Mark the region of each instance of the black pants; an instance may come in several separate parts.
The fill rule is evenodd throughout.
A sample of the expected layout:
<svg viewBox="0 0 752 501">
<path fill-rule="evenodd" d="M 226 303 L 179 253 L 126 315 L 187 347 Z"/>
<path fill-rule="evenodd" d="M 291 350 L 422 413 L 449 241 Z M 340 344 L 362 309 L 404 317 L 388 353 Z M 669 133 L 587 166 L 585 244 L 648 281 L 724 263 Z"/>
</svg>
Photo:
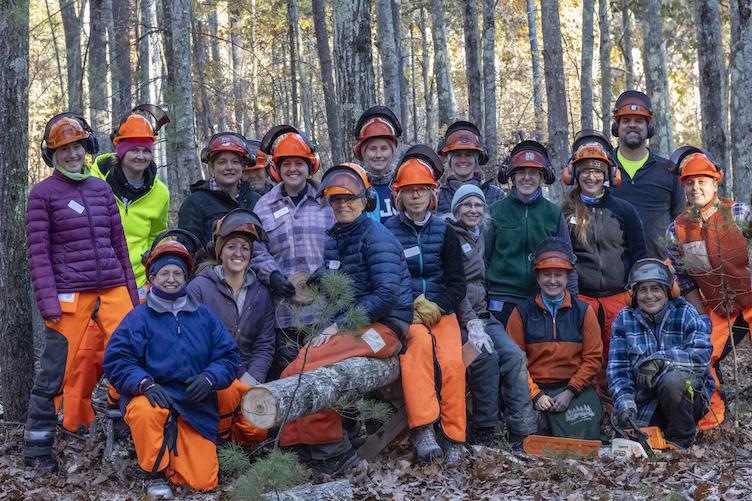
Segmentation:
<svg viewBox="0 0 752 501">
<path fill-rule="evenodd" d="M 696 425 L 707 411 L 707 404 L 703 399 L 700 393 L 701 385 L 692 384 L 698 389 L 692 398 L 687 390 L 687 381 L 693 379 L 686 372 L 679 370 L 671 370 L 660 376 L 654 389 L 658 402 L 658 406 L 649 424 L 659 426 L 662 430 L 666 439 L 686 448 L 691 446 L 695 437 Z"/>
<path fill-rule="evenodd" d="M 306 341 L 304 332 L 294 328 L 286 328 L 288 329 L 275 328 L 276 338 L 276 348 L 274 357 L 267 376 L 268 381 L 279 379 L 281 373 L 297 356 L 300 350 L 304 345 Z"/>
</svg>

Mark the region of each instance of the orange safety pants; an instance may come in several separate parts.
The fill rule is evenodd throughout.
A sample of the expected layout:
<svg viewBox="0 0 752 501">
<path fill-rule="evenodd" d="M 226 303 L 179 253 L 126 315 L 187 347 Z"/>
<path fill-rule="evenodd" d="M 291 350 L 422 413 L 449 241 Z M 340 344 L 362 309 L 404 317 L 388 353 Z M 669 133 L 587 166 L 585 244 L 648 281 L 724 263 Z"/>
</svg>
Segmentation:
<svg viewBox="0 0 752 501">
<path fill-rule="evenodd" d="M 412 324 L 407 335 L 407 352 L 400 356 L 403 389 L 408 419 L 408 424 L 410 429 L 439 422 L 445 436 L 449 439 L 461 443 L 466 441 L 465 367 L 462 358 L 462 347 L 460 329 L 455 314 L 442 315 L 440 322 L 428 328 L 422 324 Z"/>
<path fill-rule="evenodd" d="M 390 358 L 400 351 L 401 346 L 398 336 L 390 329 L 383 324 L 375 323 L 363 329 L 358 334 L 346 333 L 335 335 L 324 345 L 317 347 L 309 347 L 306 355 L 306 347 L 302 348 L 296 359 L 282 371 L 281 378 L 294 376 L 302 371 L 307 372 L 354 357 Z M 328 409 L 285 424 L 280 439 L 280 445 L 286 447 L 296 445 L 315 445 L 337 443 L 343 440 L 343 430 L 341 417 L 335 409 Z M 464 365 L 462 370 L 464 376 Z M 305 357 L 305 367 L 303 362 Z"/>
<path fill-rule="evenodd" d="M 740 313 L 731 314 L 729 326 L 729 320 L 724 313 L 717 313 L 711 310 L 707 310 L 712 325 L 711 340 L 713 347 L 710 363 L 711 372 L 714 378 L 716 385 L 716 389 L 711 398 L 709 411 L 698 423 L 699 428 L 705 430 L 714 428 L 724 421 L 725 417 L 725 405 L 720 392 L 721 384 L 716 370 L 720 362 L 728 353 L 724 354 L 725 349 L 729 340 L 731 332 L 730 326 L 733 326 L 738 321 L 740 316 L 748 325 L 747 330 L 752 324 L 752 307 L 747 307 Z"/>
<path fill-rule="evenodd" d="M 229 387 L 216 392 L 217 397 L 219 418 L 218 435 L 218 441 L 230 440 L 241 445 L 250 445 L 257 444 L 267 438 L 268 431 L 257 428 L 250 424 L 243 416 L 240 407 L 241 400 L 244 394 L 249 391 L 251 387 L 242 383 L 236 378 Z"/>
<path fill-rule="evenodd" d="M 169 410 L 157 406 L 153 407 L 144 395 L 133 398 L 128 404 L 124 418 L 131 430 L 140 468 L 146 472 L 161 472 L 166 470 L 166 475 L 170 482 L 177 485 L 187 485 L 196 490 L 212 490 L 218 485 L 218 463 L 216 445 L 201 435 L 181 417 L 177 417 L 177 433 L 175 449 L 164 450 L 161 459 L 159 456 L 165 439 L 165 426 L 169 417 Z M 155 466 L 159 458 L 159 464 Z"/>
</svg>

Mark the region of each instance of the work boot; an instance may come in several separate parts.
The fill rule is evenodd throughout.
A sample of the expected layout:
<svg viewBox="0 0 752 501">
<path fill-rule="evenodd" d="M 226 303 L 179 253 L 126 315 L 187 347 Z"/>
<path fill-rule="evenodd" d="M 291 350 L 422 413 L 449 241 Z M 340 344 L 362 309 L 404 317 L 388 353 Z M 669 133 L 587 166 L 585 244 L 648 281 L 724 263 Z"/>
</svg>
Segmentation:
<svg viewBox="0 0 752 501">
<path fill-rule="evenodd" d="M 513 453 L 520 453 L 524 452 L 523 445 L 524 440 L 526 436 L 514 434 L 515 433 L 510 433 L 508 441 L 510 446 Z"/>
<path fill-rule="evenodd" d="M 444 451 L 445 463 L 448 465 L 452 465 L 456 464 L 464 458 L 467 454 L 467 450 L 462 443 L 458 443 L 446 441 L 444 447 Z"/>
<path fill-rule="evenodd" d="M 173 499 L 173 493 L 168 483 L 163 474 L 158 474 L 154 476 L 147 474 L 147 478 L 145 482 L 146 498 L 148 501 L 152 501 L 162 499 Z"/>
<path fill-rule="evenodd" d="M 324 460 L 314 462 L 314 468 L 318 473 L 334 477 L 356 466 L 360 462 L 360 458 L 355 450 L 351 448 L 343 453 L 331 458 Z"/>
<path fill-rule="evenodd" d="M 474 444 L 489 447 L 494 447 L 497 445 L 498 439 L 495 428 L 493 427 L 476 427 L 473 431 Z"/>
<path fill-rule="evenodd" d="M 49 473 L 55 473 L 59 470 L 57 461 L 50 455 L 41 455 L 43 456 L 27 457 L 24 458 L 24 463 L 26 467 L 31 467 L 45 471 Z"/>
<path fill-rule="evenodd" d="M 444 453 L 437 442 L 432 425 L 425 425 L 411 430 L 411 439 L 419 462 L 428 462 L 442 457 Z"/>
</svg>

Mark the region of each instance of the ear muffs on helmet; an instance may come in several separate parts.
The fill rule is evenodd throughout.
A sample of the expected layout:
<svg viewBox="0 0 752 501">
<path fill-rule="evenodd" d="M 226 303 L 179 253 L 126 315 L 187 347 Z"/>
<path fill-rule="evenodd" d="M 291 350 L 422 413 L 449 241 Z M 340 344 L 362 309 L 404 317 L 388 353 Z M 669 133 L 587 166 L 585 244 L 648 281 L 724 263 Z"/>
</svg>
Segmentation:
<svg viewBox="0 0 752 501">
<path fill-rule="evenodd" d="M 619 121 L 622 116 L 633 115 L 637 115 L 645 117 L 647 124 L 647 139 L 652 138 L 655 132 L 653 121 L 652 105 L 648 96 L 641 92 L 633 90 L 627 90 L 618 97 L 612 112 L 612 116 L 611 133 L 614 137 L 618 137 Z"/>
<path fill-rule="evenodd" d="M 512 150 L 507 158 L 503 162 L 498 175 L 498 181 L 502 184 L 506 184 L 510 182 L 513 172 L 519 168 L 533 167 L 542 171 L 542 181 L 549 185 L 554 183 L 555 179 L 555 173 L 553 167 L 550 162 L 547 150 L 541 143 L 531 140 L 526 140 L 517 144 Z"/>
<path fill-rule="evenodd" d="M 76 142 L 80 141 L 86 153 L 93 155 L 99 151 L 99 143 L 87 121 L 82 115 L 71 112 L 64 112 L 54 116 L 47 122 L 40 145 L 41 155 L 45 164 L 52 168 L 53 164 L 53 157 L 55 149 L 71 142 Z M 68 118 L 74 120 L 79 123 L 86 135 L 72 141 L 53 147 L 49 145 L 51 131 L 54 125 L 62 118 Z"/>
<path fill-rule="evenodd" d="M 354 163 L 347 162 L 328 168 L 321 181 L 316 197 L 339 195 L 345 195 L 362 196 L 366 201 L 365 212 L 370 212 L 376 209 L 378 201 L 378 195 L 376 191 L 373 187 L 364 168 Z"/>
<path fill-rule="evenodd" d="M 168 238 L 172 237 L 184 246 L 193 262 L 189 264 L 189 268 L 193 269 L 193 266 L 205 257 L 206 250 L 203 244 L 198 237 L 191 232 L 180 228 L 169 229 L 158 234 L 153 241 L 149 250 L 143 253 L 141 257 L 141 263 L 146 267 L 148 263 L 152 260 L 156 248 L 160 243 Z"/>
<path fill-rule="evenodd" d="M 457 121 L 448 126 L 446 131 L 444 137 L 439 143 L 436 151 L 441 155 L 448 155 L 451 151 L 466 150 L 476 151 L 478 154 L 478 165 L 485 165 L 489 160 L 487 148 L 482 140 L 482 136 L 478 127 L 468 121 Z"/>
<path fill-rule="evenodd" d="M 682 177 L 684 168 L 684 160 L 688 157 L 694 154 L 699 154 L 704 155 L 715 170 L 715 172 L 708 172 L 707 175 L 715 178 L 717 183 L 722 183 L 724 176 L 724 170 L 720 164 L 716 161 L 711 153 L 704 149 L 692 146 L 683 146 L 676 149 L 671 155 L 667 163 L 667 170 L 677 176 Z M 700 172 L 696 175 L 702 175 Z"/>
<path fill-rule="evenodd" d="M 255 166 L 256 155 L 252 152 L 247 140 L 243 135 L 232 132 L 221 132 L 216 134 L 212 135 L 207 144 L 200 152 L 200 159 L 202 163 L 209 164 L 215 155 L 224 152 L 228 152 L 235 153 L 241 156 L 247 165 Z"/>
<path fill-rule="evenodd" d="M 286 134 L 295 134 L 300 138 L 309 151 L 298 154 L 285 155 L 285 157 L 294 156 L 300 156 L 308 161 L 310 168 L 309 176 L 314 176 L 320 167 L 320 159 L 317 150 L 316 144 L 302 131 L 295 127 L 285 124 L 274 126 L 262 137 L 260 148 L 269 157 L 268 172 L 271 179 L 277 183 L 283 182 L 279 171 L 279 167 L 276 165 L 274 151 L 278 140 Z"/>
<path fill-rule="evenodd" d="M 669 298 L 673 300 L 681 296 L 681 290 L 679 285 L 675 278 L 673 267 L 668 259 L 664 261 L 653 258 L 646 258 L 636 261 L 629 273 L 625 290 L 624 299 L 626 306 L 634 308 L 637 307 L 635 285 L 643 281 L 655 281 L 665 286 L 668 291 Z M 646 267 L 651 267 L 647 273 L 645 271 Z"/>
<path fill-rule="evenodd" d="M 600 132 L 593 129 L 584 129 L 576 133 L 572 147 L 572 154 L 562 171 L 562 182 L 566 185 L 574 185 L 576 181 L 576 173 L 575 164 L 582 160 L 589 159 L 598 160 L 607 164 L 607 173 L 604 185 L 611 187 L 618 187 L 621 183 L 621 172 L 618 167 L 615 160 L 613 147 L 608 139 Z"/>
</svg>

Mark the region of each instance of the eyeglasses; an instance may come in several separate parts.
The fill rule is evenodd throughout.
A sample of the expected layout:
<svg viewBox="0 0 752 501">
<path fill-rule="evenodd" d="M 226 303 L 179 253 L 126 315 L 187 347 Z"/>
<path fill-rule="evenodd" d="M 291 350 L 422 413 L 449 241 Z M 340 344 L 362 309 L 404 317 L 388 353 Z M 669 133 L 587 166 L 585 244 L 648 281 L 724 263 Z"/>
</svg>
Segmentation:
<svg viewBox="0 0 752 501">
<path fill-rule="evenodd" d="M 185 279 L 185 273 L 181 270 L 169 270 L 163 269 L 158 272 L 156 276 L 161 280 L 174 279 Z"/>
<path fill-rule="evenodd" d="M 481 211 L 485 209 L 485 204 L 481 202 L 464 202 L 460 204 L 460 208 L 461 207 L 471 210 L 474 210 Z"/>
<path fill-rule="evenodd" d="M 359 197 L 351 195 L 334 195 L 329 198 L 330 200 L 330 204 L 340 203 L 349 205 L 353 204 L 357 200 L 361 199 L 363 197 Z"/>
<path fill-rule="evenodd" d="M 403 191 L 409 194 L 413 194 L 424 195 L 430 192 L 431 188 L 428 186 L 419 185 L 417 186 L 409 186 L 401 189 L 400 191 Z"/>
<path fill-rule="evenodd" d="M 579 175 L 587 175 L 593 177 L 599 178 L 600 177 L 605 177 L 605 173 L 602 170 L 594 168 L 587 168 L 579 170 Z"/>
</svg>

